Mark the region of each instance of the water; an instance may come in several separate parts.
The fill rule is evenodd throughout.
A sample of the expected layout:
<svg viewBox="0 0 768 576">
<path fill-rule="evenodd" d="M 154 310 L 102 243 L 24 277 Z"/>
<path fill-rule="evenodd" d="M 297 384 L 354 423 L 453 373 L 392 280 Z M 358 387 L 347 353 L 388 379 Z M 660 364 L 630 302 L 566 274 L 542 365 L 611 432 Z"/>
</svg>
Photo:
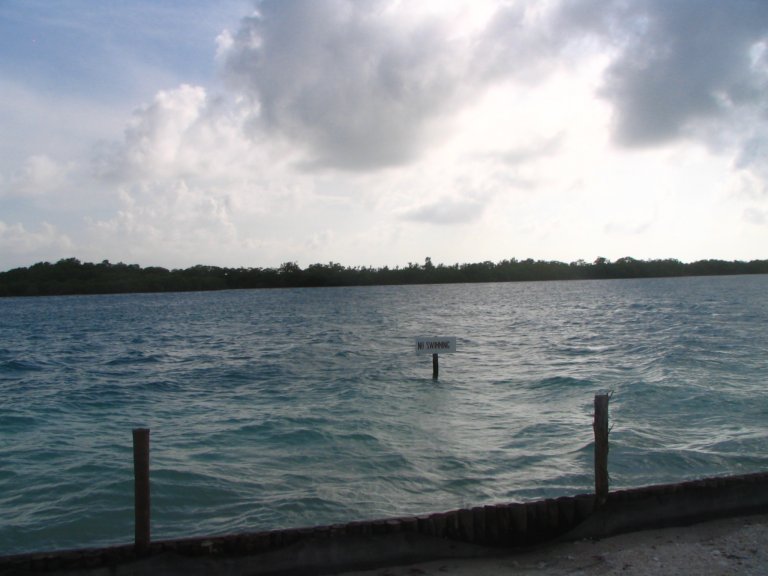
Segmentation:
<svg viewBox="0 0 768 576">
<path fill-rule="evenodd" d="M 153 539 L 332 523 L 586 492 L 592 490 L 592 401 L 597 391 L 612 390 L 609 468 L 614 488 L 768 469 L 768 394 L 768 275 L 712 278 L 242 291 L 199 293 L 0 299 L 0 554 L 132 542 L 133 535 L 131 428 L 146 426 L 152 429 Z M 433 382 L 431 358 L 413 353 L 414 335 L 457 336 L 458 353 L 440 356 L 440 379 Z"/>
</svg>

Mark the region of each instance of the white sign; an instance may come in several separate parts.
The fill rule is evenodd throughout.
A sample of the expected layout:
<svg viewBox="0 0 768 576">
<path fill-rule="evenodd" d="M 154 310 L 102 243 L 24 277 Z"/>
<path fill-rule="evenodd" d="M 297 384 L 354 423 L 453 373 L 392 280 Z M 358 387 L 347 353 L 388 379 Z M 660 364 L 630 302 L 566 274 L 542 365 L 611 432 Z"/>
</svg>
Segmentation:
<svg viewBox="0 0 768 576">
<path fill-rule="evenodd" d="M 456 352 L 456 337 L 444 337 L 440 338 L 430 337 L 419 337 L 415 339 L 415 348 L 417 354 L 428 354 L 451 353 Z"/>
</svg>

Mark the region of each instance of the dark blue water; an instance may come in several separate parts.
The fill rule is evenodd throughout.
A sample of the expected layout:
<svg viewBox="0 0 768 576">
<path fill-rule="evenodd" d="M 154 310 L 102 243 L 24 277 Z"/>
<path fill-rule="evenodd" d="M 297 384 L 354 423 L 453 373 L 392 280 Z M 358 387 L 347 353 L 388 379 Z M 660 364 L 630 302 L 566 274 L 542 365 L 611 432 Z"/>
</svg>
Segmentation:
<svg viewBox="0 0 768 576">
<path fill-rule="evenodd" d="M 133 532 L 132 428 L 152 429 L 153 539 L 321 524 L 585 492 L 592 490 L 592 404 L 595 392 L 612 390 L 610 473 L 613 488 L 768 469 L 768 277 L 762 276 L 675 279 L 243 291 L 203 293 L 0 299 L 0 554 L 132 542 Z M 433 382 L 431 357 L 414 354 L 413 336 L 457 336 L 458 353 L 440 356 L 440 379 Z"/>
</svg>

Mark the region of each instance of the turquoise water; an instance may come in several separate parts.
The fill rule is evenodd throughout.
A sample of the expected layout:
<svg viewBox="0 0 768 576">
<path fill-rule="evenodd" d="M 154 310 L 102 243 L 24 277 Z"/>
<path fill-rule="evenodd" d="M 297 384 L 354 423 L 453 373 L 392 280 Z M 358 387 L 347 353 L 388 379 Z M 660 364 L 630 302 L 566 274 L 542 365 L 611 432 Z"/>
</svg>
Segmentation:
<svg viewBox="0 0 768 576">
<path fill-rule="evenodd" d="M 0 299 L 0 554 L 131 542 L 133 537 L 132 428 L 151 427 L 152 530 L 156 539 L 331 523 L 585 492 L 592 490 L 592 403 L 595 392 L 612 390 L 609 470 L 614 488 L 768 469 L 768 276 L 245 291 L 199 293 Z M 413 336 L 457 336 L 458 353 L 440 356 L 440 379 L 433 382 L 431 357 L 414 354 Z"/>
</svg>

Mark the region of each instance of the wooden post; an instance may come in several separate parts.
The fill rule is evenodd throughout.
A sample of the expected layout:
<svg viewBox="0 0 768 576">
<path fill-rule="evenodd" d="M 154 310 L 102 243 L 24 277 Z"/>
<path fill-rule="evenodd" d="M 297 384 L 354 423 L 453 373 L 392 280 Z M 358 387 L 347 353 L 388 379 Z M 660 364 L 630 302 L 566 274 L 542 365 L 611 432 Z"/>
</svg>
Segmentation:
<svg viewBox="0 0 768 576">
<path fill-rule="evenodd" d="M 439 368 L 438 361 L 438 354 L 434 353 L 432 356 L 433 364 L 433 379 L 437 379 L 438 377 Z"/>
<path fill-rule="evenodd" d="M 150 542 L 150 498 L 149 465 L 150 429 L 139 428 L 133 430 L 133 445 L 135 488 L 135 546 L 137 553 L 142 554 L 147 552 Z"/>
<path fill-rule="evenodd" d="M 595 438 L 595 476 L 596 506 L 600 506 L 604 505 L 607 499 L 609 487 L 608 466 L 608 434 L 609 430 L 608 423 L 608 413 L 609 395 L 605 394 L 597 394 L 594 399 L 594 421 L 593 426 Z"/>
</svg>

